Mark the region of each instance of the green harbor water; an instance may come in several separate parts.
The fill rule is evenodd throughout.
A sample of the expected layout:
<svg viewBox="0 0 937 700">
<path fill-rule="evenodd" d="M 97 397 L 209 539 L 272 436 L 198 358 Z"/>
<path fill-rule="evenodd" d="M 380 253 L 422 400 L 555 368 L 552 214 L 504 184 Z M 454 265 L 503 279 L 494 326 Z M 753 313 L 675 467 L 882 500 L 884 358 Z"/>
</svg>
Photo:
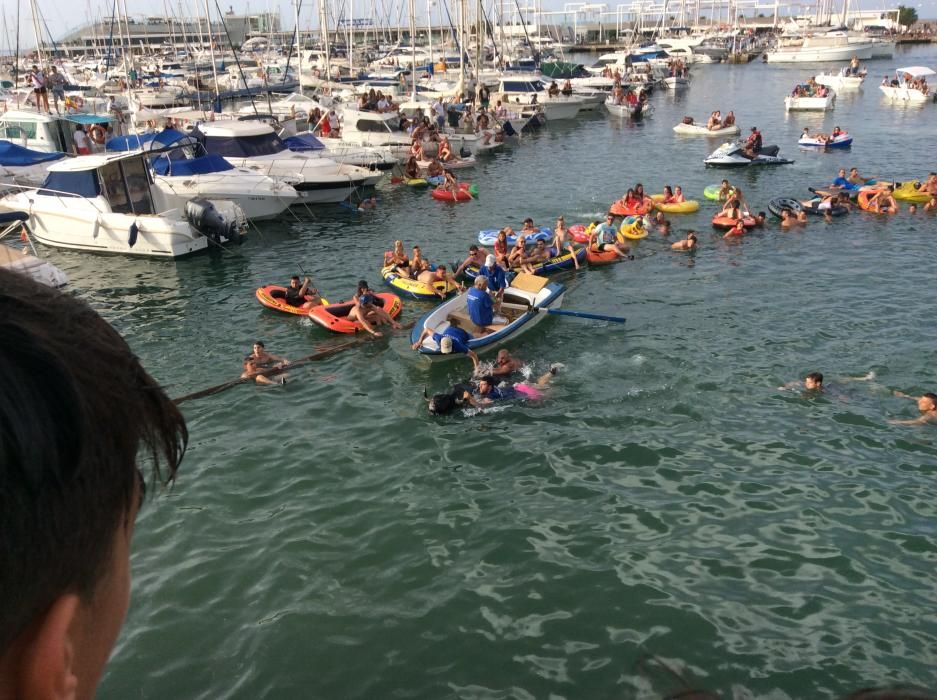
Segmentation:
<svg viewBox="0 0 937 700">
<path fill-rule="evenodd" d="M 176 485 L 141 511 L 133 549 L 134 595 L 130 613 L 99 695 L 104 698 L 558 698 L 654 697 L 681 689 L 681 680 L 644 656 L 660 659 L 694 686 L 738 697 L 827 698 L 864 686 L 904 683 L 937 687 L 937 427 L 897 427 L 886 420 L 916 416 L 915 406 L 891 393 L 935 391 L 934 259 L 937 216 L 921 214 L 879 218 L 861 213 L 784 232 L 774 224 L 730 244 L 708 226 L 715 206 L 706 202 L 695 216 L 672 216 L 675 238 L 691 226 L 702 234 L 696 255 L 675 254 L 656 233 L 636 246 L 635 261 L 568 275 L 565 308 L 628 316 L 627 325 L 550 317 L 511 347 L 538 372 L 558 361 L 565 365 L 543 403 L 506 405 L 482 414 L 431 418 L 422 397 L 468 376 L 468 362 L 430 367 L 416 359 L 403 336 L 369 342 L 295 371 L 286 387 L 242 386 L 184 405 L 192 440 Z M 783 96 L 814 67 L 698 66 L 686 94 L 654 94 L 655 115 L 638 124 L 597 114 L 550 127 L 489 157 L 463 176 L 479 185 L 480 199 L 460 206 L 435 202 L 426 192 L 384 183 L 379 211 L 361 216 L 333 206 L 261 226 L 235 255 L 202 255 L 173 264 L 47 251 L 70 275 L 73 293 L 87 300 L 120 330 L 173 397 L 234 378 L 253 340 L 262 338 L 270 351 L 294 359 L 346 339 L 261 308 L 253 289 L 306 270 L 329 299 L 347 298 L 361 276 L 378 286 L 380 254 L 398 237 L 439 263 L 461 258 L 479 230 L 564 215 L 569 223 L 590 221 L 638 180 L 652 193 L 669 183 L 700 199 L 703 187 L 731 177 L 757 211 L 774 195 L 808 197 L 806 187 L 830 182 L 839 167 L 857 166 L 866 175 L 911 180 L 937 168 L 937 106 L 897 107 L 884 103 L 876 84 L 899 65 L 937 65 L 937 51 L 925 46 L 873 63 L 863 92 L 841 94 L 832 114 L 784 114 Z M 720 142 L 674 136 L 671 128 L 687 113 L 703 120 L 712 109 L 734 109 L 744 130 L 754 124 L 796 164 L 741 172 L 705 169 L 701 161 Z M 828 131 L 836 124 L 855 135 L 851 152 L 800 152 L 795 143 L 804 126 Z M 821 370 L 836 392 L 810 397 L 777 387 Z M 413 322 L 430 307 L 408 301 L 402 319 Z"/>
</svg>

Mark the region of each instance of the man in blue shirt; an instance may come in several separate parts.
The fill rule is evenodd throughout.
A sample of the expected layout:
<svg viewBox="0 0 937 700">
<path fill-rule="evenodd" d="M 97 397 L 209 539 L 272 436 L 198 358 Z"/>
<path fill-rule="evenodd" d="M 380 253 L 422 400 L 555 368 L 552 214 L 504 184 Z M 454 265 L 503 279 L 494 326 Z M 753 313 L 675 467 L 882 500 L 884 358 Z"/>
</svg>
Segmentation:
<svg viewBox="0 0 937 700">
<path fill-rule="evenodd" d="M 495 304 L 487 291 L 488 283 L 488 278 L 481 274 L 476 277 L 473 287 L 467 294 L 467 311 L 473 323 L 480 328 L 484 329 L 493 325 L 502 325 L 506 323 L 506 319 L 495 314 L 500 308 L 501 302 Z"/>
<path fill-rule="evenodd" d="M 505 272 L 497 263 L 494 255 L 489 254 L 486 258 L 484 267 L 480 268 L 478 275 L 487 277 L 487 288 L 489 292 L 495 292 L 495 301 L 501 301 L 507 284 L 505 276 Z"/>
<path fill-rule="evenodd" d="M 846 176 L 846 171 L 844 167 L 838 170 L 838 177 L 833 181 L 831 186 L 848 190 L 854 190 L 859 189 L 859 186 L 849 181 Z"/>
<path fill-rule="evenodd" d="M 458 353 L 467 355 L 472 360 L 474 369 L 478 370 L 478 358 L 476 353 L 467 346 L 472 337 L 468 332 L 461 328 L 457 319 L 453 318 L 449 320 L 449 325 L 440 333 L 435 331 L 431 328 L 424 328 L 419 338 L 412 346 L 414 350 L 418 349 L 427 337 L 431 337 L 438 346 L 442 354 Z"/>
</svg>

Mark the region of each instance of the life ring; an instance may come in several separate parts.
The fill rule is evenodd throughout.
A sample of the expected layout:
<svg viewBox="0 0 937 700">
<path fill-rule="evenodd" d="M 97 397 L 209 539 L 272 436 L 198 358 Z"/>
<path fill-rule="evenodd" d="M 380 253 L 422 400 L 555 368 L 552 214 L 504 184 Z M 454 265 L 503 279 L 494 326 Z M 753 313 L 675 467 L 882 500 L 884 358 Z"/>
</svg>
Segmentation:
<svg viewBox="0 0 937 700">
<path fill-rule="evenodd" d="M 106 132 L 102 125 L 96 124 L 89 129 L 88 136 L 93 142 L 99 145 L 105 144 Z"/>
</svg>

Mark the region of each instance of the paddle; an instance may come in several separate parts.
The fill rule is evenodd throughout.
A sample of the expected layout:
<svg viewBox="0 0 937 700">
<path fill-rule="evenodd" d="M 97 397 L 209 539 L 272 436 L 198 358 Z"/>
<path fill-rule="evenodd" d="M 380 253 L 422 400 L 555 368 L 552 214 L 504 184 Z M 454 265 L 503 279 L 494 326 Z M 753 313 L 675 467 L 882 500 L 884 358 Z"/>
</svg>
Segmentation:
<svg viewBox="0 0 937 700">
<path fill-rule="evenodd" d="M 585 312 L 568 310 L 537 307 L 531 309 L 538 312 L 544 312 L 556 315 L 561 315 L 619 323 L 626 324 L 626 318 L 622 317 Z"/>
</svg>

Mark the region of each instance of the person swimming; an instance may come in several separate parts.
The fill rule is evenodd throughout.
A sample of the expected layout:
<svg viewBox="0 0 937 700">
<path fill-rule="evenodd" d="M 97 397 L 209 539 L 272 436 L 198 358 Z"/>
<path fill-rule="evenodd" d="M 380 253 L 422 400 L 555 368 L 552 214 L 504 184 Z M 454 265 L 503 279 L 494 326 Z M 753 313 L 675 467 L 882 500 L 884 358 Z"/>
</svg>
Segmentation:
<svg viewBox="0 0 937 700">
<path fill-rule="evenodd" d="M 449 392 L 435 394 L 431 397 L 426 396 L 429 412 L 433 415 L 446 415 L 462 407 L 486 408 L 503 401 L 518 400 L 542 400 L 545 396 L 543 391 L 550 383 L 561 365 L 553 364 L 548 372 L 539 377 L 534 383 L 518 382 L 512 385 L 505 382 L 497 384 L 494 376 L 486 375 L 480 378 L 475 387 L 468 383 L 455 384 Z"/>
</svg>

